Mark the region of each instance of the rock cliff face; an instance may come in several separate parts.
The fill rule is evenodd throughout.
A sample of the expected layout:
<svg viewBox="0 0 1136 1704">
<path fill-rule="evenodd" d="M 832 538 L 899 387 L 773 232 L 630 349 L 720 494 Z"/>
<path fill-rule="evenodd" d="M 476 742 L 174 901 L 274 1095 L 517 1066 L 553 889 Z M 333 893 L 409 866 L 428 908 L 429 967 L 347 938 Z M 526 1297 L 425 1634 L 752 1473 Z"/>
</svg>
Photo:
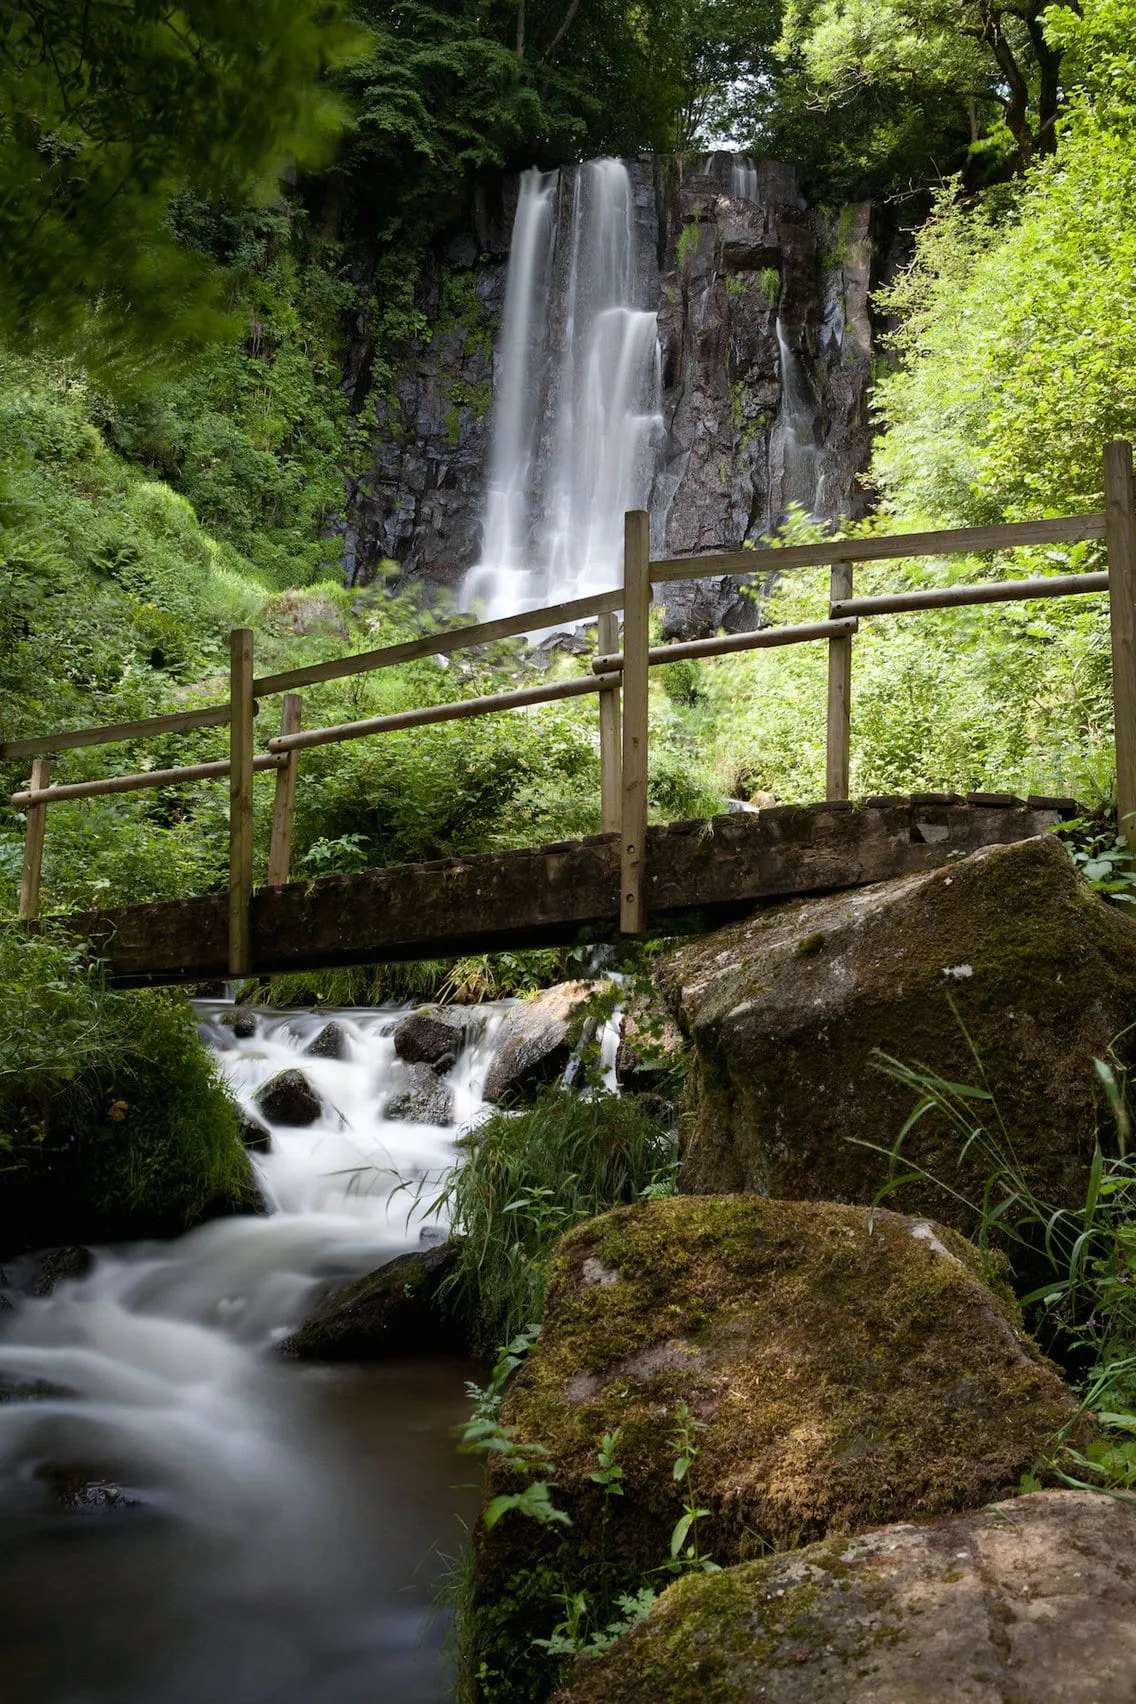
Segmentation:
<svg viewBox="0 0 1136 1704">
<path fill-rule="evenodd" d="M 864 511 L 858 480 L 869 449 L 866 401 L 871 362 L 868 298 L 871 250 L 867 204 L 828 214 L 805 206 L 792 168 L 764 162 L 740 177 L 729 156 L 716 156 L 683 174 L 669 158 L 629 161 L 642 300 L 657 304 L 664 426 L 650 498 L 653 549 L 669 556 L 735 547 L 766 534 L 795 500 L 825 520 Z M 363 585 L 390 559 L 408 582 L 455 590 L 478 557 L 495 392 L 501 385 L 503 359 L 498 340 L 518 182 L 503 183 L 498 205 L 427 270 L 416 292 L 422 330 L 398 355 L 393 383 L 372 395 L 375 418 L 365 472 L 350 484 L 343 528 L 347 578 Z M 753 625 L 753 605 L 726 582 L 667 588 L 668 627 L 688 631 Z M 348 382 L 361 395 L 371 359 L 363 327 L 349 367 Z"/>
</svg>

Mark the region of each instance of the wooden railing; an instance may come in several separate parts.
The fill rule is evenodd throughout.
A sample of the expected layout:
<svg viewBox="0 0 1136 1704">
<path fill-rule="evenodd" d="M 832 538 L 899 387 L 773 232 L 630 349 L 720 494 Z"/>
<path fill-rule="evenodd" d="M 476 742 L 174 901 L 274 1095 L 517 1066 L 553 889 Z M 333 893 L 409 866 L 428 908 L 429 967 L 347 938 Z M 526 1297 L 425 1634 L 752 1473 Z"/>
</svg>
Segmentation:
<svg viewBox="0 0 1136 1704">
<path fill-rule="evenodd" d="M 249 911 L 253 890 L 253 783 L 256 772 L 273 769 L 277 784 L 267 877 L 271 887 L 288 882 L 299 753 L 311 747 L 593 694 L 599 697 L 602 829 L 621 835 L 621 930 L 635 935 L 646 928 L 644 864 L 647 824 L 649 670 L 667 662 L 801 643 L 828 644 L 826 798 L 841 803 L 849 797 L 852 646 L 861 620 L 888 613 L 1084 594 L 1109 593 L 1119 817 L 1136 851 L 1136 522 L 1131 445 L 1120 440 L 1106 445 L 1104 461 L 1105 512 L 1056 519 L 820 543 L 762 553 L 743 551 L 650 561 L 648 515 L 640 510 L 626 515 L 623 587 L 610 592 L 259 678 L 254 675 L 253 633 L 241 628 L 232 633 L 228 703 L 129 722 L 0 743 L 0 759 L 33 758 L 30 785 L 10 798 L 28 814 L 19 913 L 25 921 L 37 917 L 47 809 L 52 803 L 228 776 L 230 789 L 229 968 L 235 976 L 251 972 Z M 305 730 L 300 688 L 597 618 L 597 651 L 590 676 Z M 820 566 L 831 569 L 828 620 L 651 647 L 649 628 L 653 586 L 669 582 L 774 568 L 779 572 Z M 861 597 L 854 596 L 855 565 L 882 561 L 989 552 L 1034 545 L 1075 543 L 1106 539 L 1108 572 L 1016 579 Z M 225 725 L 231 730 L 229 759 L 58 785 L 50 782 L 51 753 Z M 263 755 L 254 752 L 254 722 L 260 698 L 283 694 L 280 728 Z M 618 650 L 618 612 L 623 611 L 623 647 Z"/>
</svg>

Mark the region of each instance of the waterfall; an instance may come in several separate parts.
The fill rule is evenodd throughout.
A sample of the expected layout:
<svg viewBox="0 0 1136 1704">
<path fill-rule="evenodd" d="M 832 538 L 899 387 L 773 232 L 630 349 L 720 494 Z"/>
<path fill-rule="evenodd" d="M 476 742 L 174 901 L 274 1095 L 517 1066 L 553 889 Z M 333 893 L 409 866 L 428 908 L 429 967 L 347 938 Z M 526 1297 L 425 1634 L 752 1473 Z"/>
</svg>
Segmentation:
<svg viewBox="0 0 1136 1704">
<path fill-rule="evenodd" d="M 731 162 L 731 172 L 730 193 L 735 198 L 754 202 L 758 200 L 758 174 L 755 162 L 748 156 L 734 155 Z"/>
<path fill-rule="evenodd" d="M 790 345 L 782 321 L 778 318 L 776 326 L 781 378 L 781 401 L 770 442 L 771 496 L 775 488 L 777 468 L 780 463 L 779 498 L 772 507 L 779 519 L 792 504 L 799 505 L 812 516 L 819 509 L 820 459 L 818 444 L 820 408 L 814 385 L 803 356 Z"/>
<path fill-rule="evenodd" d="M 662 435 L 660 360 L 655 309 L 641 300 L 631 173 L 618 159 L 600 159 L 550 178 L 531 171 L 522 180 L 508 270 L 481 557 L 466 579 L 462 600 L 491 618 L 606 590 L 620 583 L 624 511 L 648 506 Z"/>
</svg>

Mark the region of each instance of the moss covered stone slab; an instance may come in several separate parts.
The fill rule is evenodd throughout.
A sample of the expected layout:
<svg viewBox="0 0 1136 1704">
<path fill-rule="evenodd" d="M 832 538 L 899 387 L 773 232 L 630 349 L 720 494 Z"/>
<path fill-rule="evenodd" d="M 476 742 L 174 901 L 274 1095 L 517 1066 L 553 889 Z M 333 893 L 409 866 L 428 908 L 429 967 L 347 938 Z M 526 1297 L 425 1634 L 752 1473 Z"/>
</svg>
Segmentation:
<svg viewBox="0 0 1136 1704">
<path fill-rule="evenodd" d="M 1115 1704 L 1133 1697 L 1136 1672 L 1136 1512 L 1130 1504 L 1085 1492 L 1045 1491 L 930 1526 L 900 1525 L 680 1582 L 665 1593 L 644 1624 L 598 1660 L 581 1660 L 555 1704 L 932 1704 Z"/>
<path fill-rule="evenodd" d="M 879 1072 L 876 1049 L 967 1084 L 987 1080 L 1017 1159 L 1042 1198 L 1069 1204 L 1081 1199 L 1098 1123 L 1092 1063 L 1136 1020 L 1136 923 L 1096 897 L 1054 838 L 986 848 L 946 868 L 845 893 L 779 906 L 666 957 L 656 975 L 693 1045 L 692 1111 L 682 1185 L 695 1191 L 750 1189 L 785 1197 L 871 1202 L 887 1175 L 887 1161 L 856 1141 L 891 1147 L 917 1096 Z M 906 1154 L 972 1201 L 979 1200 L 994 1163 L 979 1143 L 959 1166 L 959 1139 L 942 1121 L 926 1117 L 908 1137 Z M 943 1190 L 913 1183 L 891 1203 L 972 1229 L 975 1215 Z M 990 1108 L 973 1102 L 976 1118 L 994 1119 Z M 1131 1057 L 1135 1032 L 1117 1044 Z M 963 1024 L 981 1060 L 981 1071 L 968 1047 Z"/>
<path fill-rule="evenodd" d="M 685 1404 L 698 1450 L 689 1481 L 704 1517 L 696 1532 L 698 1547 L 723 1565 L 883 1522 L 974 1508 L 1013 1491 L 1076 1407 L 1068 1389 L 1022 1331 L 1013 1298 L 984 1282 L 980 1256 L 963 1237 L 926 1221 L 844 1205 L 713 1196 L 681 1197 L 618 1210 L 579 1227 L 562 1240 L 552 1265 L 540 1342 L 510 1388 L 503 1415 L 519 1442 L 543 1445 L 552 1459 L 553 1499 L 571 1518 L 571 1527 L 544 1527 L 512 1512 L 478 1537 L 473 1628 L 486 1669 L 498 1677 L 485 1697 L 534 1704 L 549 1669 L 533 1645 L 563 1616 L 563 1597 L 581 1590 L 608 1602 L 665 1563 L 685 1492 L 673 1475 Z M 624 1496 L 608 1499 L 592 1476 L 603 1437 L 618 1428 Z M 490 1468 L 489 1495 L 520 1488 L 505 1460 Z"/>
</svg>

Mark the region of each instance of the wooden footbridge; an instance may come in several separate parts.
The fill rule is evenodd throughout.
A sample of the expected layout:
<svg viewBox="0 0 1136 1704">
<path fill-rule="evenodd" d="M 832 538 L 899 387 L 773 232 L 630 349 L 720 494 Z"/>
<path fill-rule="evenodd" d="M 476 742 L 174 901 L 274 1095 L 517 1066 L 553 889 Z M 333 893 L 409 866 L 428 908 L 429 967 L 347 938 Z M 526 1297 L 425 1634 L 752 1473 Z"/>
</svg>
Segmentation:
<svg viewBox="0 0 1136 1704">
<path fill-rule="evenodd" d="M 1115 441 L 1104 450 L 1105 512 L 985 527 L 828 542 L 755 555 L 751 550 L 652 562 L 646 513 L 627 514 L 623 587 L 596 596 L 260 678 L 255 677 L 251 631 L 233 632 L 228 702 L 128 723 L 7 741 L 0 757 L 33 759 L 30 785 L 11 797 L 28 821 L 19 916 L 29 923 L 37 917 L 46 819 L 52 803 L 214 778 L 229 780 L 230 889 L 223 894 L 73 915 L 66 924 L 105 958 L 115 982 L 149 984 L 430 957 L 575 941 L 579 936 L 664 930 L 692 912 L 707 927 L 776 897 L 838 889 L 926 869 L 984 845 L 1036 835 L 1076 809 L 1073 800 L 932 794 L 848 802 L 853 638 L 861 621 L 880 614 L 1095 593 L 1110 598 L 1118 803 L 1121 821 L 1136 849 L 1136 519 L 1131 446 Z M 301 882 L 289 881 L 292 826 L 301 752 L 312 747 L 455 719 L 499 713 L 587 694 L 599 699 L 603 833 L 577 841 Z M 648 828 L 648 671 L 666 662 L 802 643 L 828 646 L 826 801 Z M 302 687 L 592 619 L 599 625 L 589 676 L 324 727 L 303 728 Z M 816 623 L 651 647 L 648 622 L 654 587 L 672 582 L 761 568 L 829 568 L 830 617 Z M 856 598 L 854 564 L 996 551 L 1104 539 L 1108 571 L 1001 580 Z M 55 752 L 223 725 L 230 727 L 229 759 L 52 786 L 50 760 Z M 253 890 L 253 783 L 265 769 L 275 772 L 275 802 L 267 886 Z M 253 739 L 259 700 L 282 697 L 279 731 L 258 754 Z"/>
</svg>

